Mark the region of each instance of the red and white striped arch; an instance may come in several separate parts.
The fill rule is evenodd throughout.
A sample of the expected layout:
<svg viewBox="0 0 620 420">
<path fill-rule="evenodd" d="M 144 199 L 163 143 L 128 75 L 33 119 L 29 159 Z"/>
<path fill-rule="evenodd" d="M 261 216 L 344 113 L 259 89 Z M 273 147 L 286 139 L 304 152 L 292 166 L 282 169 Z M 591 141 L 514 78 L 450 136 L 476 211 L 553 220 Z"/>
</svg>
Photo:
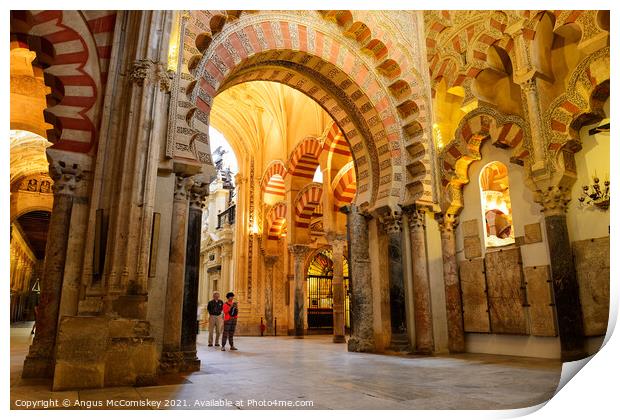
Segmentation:
<svg viewBox="0 0 620 420">
<path fill-rule="evenodd" d="M 268 224 L 268 240 L 277 240 L 286 234 L 286 220 L 287 206 L 286 202 L 278 202 L 271 208 L 267 216 Z"/>
<path fill-rule="evenodd" d="M 284 178 L 286 177 L 287 173 L 286 167 L 282 161 L 277 160 L 270 163 L 265 171 L 261 180 L 261 187 L 265 195 L 265 198 L 271 198 L 277 200 L 282 199 L 285 195 L 285 187 Z"/>
<path fill-rule="evenodd" d="M 45 120 L 55 127 L 48 131 L 48 140 L 52 142 L 54 148 L 79 152 L 88 152 L 95 146 L 97 138 L 97 128 L 100 117 L 99 109 L 108 72 L 108 63 L 111 55 L 112 39 L 116 18 L 116 11 L 92 11 L 82 12 L 66 10 L 57 11 L 14 11 L 11 15 L 11 26 L 12 38 L 22 41 L 23 45 L 18 46 L 30 48 L 26 40 L 32 37 L 43 39 L 51 46 L 52 51 L 34 51 L 45 56 L 49 65 L 44 71 L 47 76 L 46 83 L 53 91 L 48 97 L 48 107 L 45 111 Z M 38 48 L 43 44 L 39 42 Z"/>
<path fill-rule="evenodd" d="M 298 144 L 296 148 L 291 155 L 289 162 L 289 171 L 291 175 L 309 179 L 313 179 L 315 171 L 319 165 L 319 157 L 322 151 L 322 146 L 318 139 L 312 137 L 308 137 Z"/>
<path fill-rule="evenodd" d="M 353 161 L 351 161 L 343 167 L 336 176 L 332 184 L 332 188 L 334 201 L 334 211 L 338 211 L 342 207 L 353 202 L 356 192 L 356 185 L 355 170 Z"/>
<path fill-rule="evenodd" d="M 310 224 L 313 215 L 316 209 L 321 203 L 323 191 L 322 185 L 318 183 L 312 183 L 303 188 L 298 194 L 295 201 L 295 225 L 298 227 L 307 228 Z"/>
<path fill-rule="evenodd" d="M 326 136 L 323 148 L 326 151 L 330 154 L 328 159 L 332 159 L 332 155 L 336 155 L 343 156 L 347 158 L 351 158 L 352 154 L 349 145 L 337 124 L 335 122 L 332 126 Z"/>
<path fill-rule="evenodd" d="M 524 147 L 525 132 L 523 128 L 526 124 L 515 116 L 507 117 L 487 109 L 480 108 L 471 112 L 464 117 L 456 131 L 455 139 L 444 148 L 439 157 L 439 164 L 442 175 L 441 182 L 446 191 L 442 205 L 448 213 L 458 214 L 463 207 L 462 186 L 469 182 L 468 175 L 468 169 L 471 162 L 481 159 L 480 148 L 483 141 L 490 139 L 493 144 L 501 148 L 509 148 L 514 149 L 510 161 L 523 165 L 530 151 Z"/>
<path fill-rule="evenodd" d="M 369 16 L 357 11 L 330 11 L 306 15 L 301 22 L 299 16 L 282 12 L 261 11 L 254 13 L 241 13 L 233 11 L 201 11 L 191 11 L 186 22 L 183 37 L 182 77 L 179 90 L 180 103 L 187 98 L 195 108 L 187 109 L 177 107 L 179 118 L 173 127 L 179 134 L 175 155 L 193 159 L 200 156 L 199 150 L 207 148 L 209 116 L 215 94 L 235 84 L 255 80 L 279 81 L 296 88 L 319 102 L 338 123 L 351 146 L 358 171 L 358 200 L 374 205 L 390 205 L 399 197 L 404 183 L 420 185 L 419 194 L 431 195 L 432 184 L 407 179 L 403 143 L 428 142 L 424 131 L 416 129 L 426 109 L 415 105 L 420 93 L 412 85 L 420 84 L 411 65 L 394 43 L 387 38 L 389 32 L 382 31 L 378 22 L 368 25 L 362 23 Z M 323 19 L 334 22 L 353 43 L 355 48 L 343 44 L 326 30 Z M 329 93 L 337 91 L 338 96 L 344 97 L 351 106 L 344 107 Z M 196 147 L 195 157 L 187 149 L 192 142 Z M 424 160 L 424 156 L 411 156 L 414 162 Z M 360 59 L 370 55 L 372 62 Z"/>
</svg>

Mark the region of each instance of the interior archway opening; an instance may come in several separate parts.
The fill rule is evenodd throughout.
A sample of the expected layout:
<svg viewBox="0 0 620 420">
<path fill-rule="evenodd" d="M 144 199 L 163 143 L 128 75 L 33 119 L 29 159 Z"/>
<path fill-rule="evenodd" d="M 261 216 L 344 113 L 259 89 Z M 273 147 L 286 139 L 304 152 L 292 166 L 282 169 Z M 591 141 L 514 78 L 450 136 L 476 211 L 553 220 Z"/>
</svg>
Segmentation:
<svg viewBox="0 0 620 420">
<path fill-rule="evenodd" d="M 233 189 L 235 198 L 234 221 L 229 227 L 218 227 L 214 233 L 209 228 L 203 235 L 201 282 L 200 305 L 205 306 L 216 288 L 222 295 L 231 290 L 253 316 L 246 316 L 238 325 L 241 334 L 256 334 L 262 322 L 270 334 L 286 335 L 293 329 L 294 303 L 290 289 L 294 284 L 285 274 L 293 259 L 288 247 L 295 245 L 307 246 L 309 256 L 315 250 L 330 245 L 328 235 L 337 234 L 344 238 L 346 231 L 346 217 L 339 209 L 355 201 L 357 192 L 355 159 L 344 134 L 332 114 L 312 96 L 275 78 L 267 77 L 245 81 L 235 76 L 236 83 L 226 83 L 215 98 L 209 116 L 210 127 L 219 130 L 239 156 L 237 180 Z M 307 321 L 313 317 L 304 313 L 304 323 L 307 331 L 312 328 Z M 217 168 L 220 156 L 215 152 L 213 160 Z M 332 107 L 331 111 L 340 116 L 341 109 Z M 212 152 L 216 150 L 215 142 L 211 139 Z M 322 329 L 327 334 L 332 330 Z"/>
</svg>

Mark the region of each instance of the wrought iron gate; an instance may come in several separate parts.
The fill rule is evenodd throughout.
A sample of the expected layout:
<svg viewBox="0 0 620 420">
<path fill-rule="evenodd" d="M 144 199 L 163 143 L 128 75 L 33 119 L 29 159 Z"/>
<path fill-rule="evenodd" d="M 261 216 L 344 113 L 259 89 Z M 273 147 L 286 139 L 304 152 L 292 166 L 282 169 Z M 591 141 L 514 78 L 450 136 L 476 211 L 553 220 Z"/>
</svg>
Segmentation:
<svg viewBox="0 0 620 420">
<path fill-rule="evenodd" d="M 307 275 L 308 289 L 307 321 L 309 329 L 320 329 L 331 330 L 333 327 L 333 295 L 332 288 L 333 276 L 323 275 Z M 345 292 L 344 313 L 345 311 L 345 327 L 349 329 L 350 321 L 350 304 L 349 277 L 344 277 L 343 281 Z"/>
</svg>

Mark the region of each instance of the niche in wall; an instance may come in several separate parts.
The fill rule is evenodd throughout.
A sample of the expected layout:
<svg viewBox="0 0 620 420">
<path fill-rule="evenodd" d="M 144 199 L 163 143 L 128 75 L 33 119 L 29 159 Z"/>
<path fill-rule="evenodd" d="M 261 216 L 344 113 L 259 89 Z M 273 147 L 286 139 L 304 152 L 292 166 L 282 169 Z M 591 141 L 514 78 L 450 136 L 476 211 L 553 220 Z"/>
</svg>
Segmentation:
<svg viewBox="0 0 620 420">
<path fill-rule="evenodd" d="M 479 179 L 481 203 L 485 237 L 485 245 L 487 248 L 504 246 L 515 243 L 514 230 L 508 178 L 508 170 L 505 164 L 498 161 L 494 161 L 484 166 L 480 172 Z"/>
</svg>

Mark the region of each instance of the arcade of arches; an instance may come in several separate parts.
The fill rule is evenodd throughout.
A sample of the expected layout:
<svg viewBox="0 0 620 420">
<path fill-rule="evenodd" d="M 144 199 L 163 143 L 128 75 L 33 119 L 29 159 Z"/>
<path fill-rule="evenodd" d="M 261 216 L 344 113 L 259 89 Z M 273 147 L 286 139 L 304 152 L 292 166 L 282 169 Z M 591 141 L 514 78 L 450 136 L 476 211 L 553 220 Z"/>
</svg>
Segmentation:
<svg viewBox="0 0 620 420">
<path fill-rule="evenodd" d="M 53 377 L 53 390 L 156 383 L 159 374 L 198 370 L 210 360 L 197 358 L 197 325 L 205 327 L 205 306 L 213 291 L 234 292 L 240 308 L 238 335 L 286 335 L 330 334 L 351 352 L 440 354 L 471 352 L 575 361 L 599 350 L 606 331 L 609 302 L 609 12 L 598 11 L 215 11 L 16 11 L 11 13 L 11 321 L 34 320 L 36 310 L 36 332 L 23 365 L 23 378 Z M 229 150 L 211 148 L 215 130 L 228 142 Z M 239 168 L 231 171 L 225 162 L 233 156 Z"/>
</svg>

